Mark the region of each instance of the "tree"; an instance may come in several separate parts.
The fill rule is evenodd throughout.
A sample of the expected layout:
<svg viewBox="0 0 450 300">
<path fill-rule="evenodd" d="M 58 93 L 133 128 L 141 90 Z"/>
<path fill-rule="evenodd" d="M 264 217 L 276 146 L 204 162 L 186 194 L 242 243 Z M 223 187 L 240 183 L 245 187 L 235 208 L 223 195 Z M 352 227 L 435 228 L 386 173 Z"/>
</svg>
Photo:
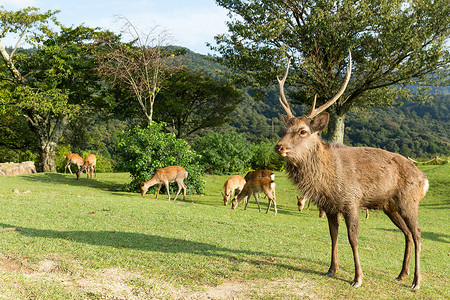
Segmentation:
<svg viewBox="0 0 450 300">
<path fill-rule="evenodd" d="M 365 107 L 391 105 L 397 97 L 412 98 L 415 91 L 408 88 L 411 83 L 421 84 L 425 87 L 435 84 L 445 77 L 450 59 L 448 46 L 450 7 L 447 0 L 397 0 L 389 1 L 379 0 L 367 1 L 331 0 L 309 1 L 279 0 L 248 1 L 236 0 L 217 0 L 218 5 L 228 9 L 232 18 L 228 25 L 229 33 L 216 36 L 217 46 L 210 46 L 221 54 L 220 60 L 229 67 L 242 71 L 234 78 L 241 84 L 249 84 L 256 89 L 273 83 L 277 75 L 282 75 L 288 59 L 292 59 L 292 69 L 288 78 L 289 85 L 294 88 L 289 95 L 297 102 L 311 105 L 314 94 L 318 95 L 318 106 L 334 96 L 342 84 L 347 64 L 348 51 L 351 50 L 354 64 L 351 81 L 345 93 L 329 110 L 331 118 L 328 128 L 328 139 L 337 142 L 343 142 L 345 115 L 355 106 Z"/>
<path fill-rule="evenodd" d="M 138 28 L 125 18 L 119 18 L 118 21 L 123 23 L 123 28 L 120 35 L 115 35 L 111 33 L 99 35 L 96 38 L 99 45 L 102 49 L 97 56 L 99 74 L 106 78 L 114 84 L 120 85 L 124 85 L 128 91 L 134 95 L 149 123 L 153 120 L 154 103 L 157 95 L 167 77 L 170 73 L 170 69 L 175 66 L 167 62 L 174 56 L 174 52 L 167 49 L 164 44 L 168 38 L 168 34 L 157 26 L 153 28 L 147 33 L 138 32 Z M 121 42 L 123 37 L 132 39 L 130 42 Z"/>
<path fill-rule="evenodd" d="M 95 30 L 82 26 L 74 28 L 65 27 L 58 23 L 54 16 L 58 11 L 50 11 L 40 14 L 38 8 L 30 7 L 16 12 L 0 10 L 0 53 L 7 71 L 0 74 L 0 80 L 4 88 L 8 88 L 9 92 L 8 97 L 2 98 L 2 106 L 7 108 L 8 112 L 25 117 L 31 130 L 35 135 L 37 140 L 39 153 L 39 170 L 46 172 L 56 172 L 55 155 L 55 149 L 71 117 L 77 113 L 81 106 L 102 98 L 98 82 L 92 71 L 92 56 L 87 52 L 86 43 L 91 40 Z M 9 34 L 17 37 L 17 42 L 13 48 L 6 49 L 1 40 Z M 28 50 L 24 50 L 18 47 L 25 40 L 32 48 Z M 49 21 L 53 21 L 59 32 L 53 31 L 48 25 Z"/>
<path fill-rule="evenodd" d="M 166 122 L 174 127 L 176 131 L 177 138 L 184 138 L 202 129 L 220 126 L 230 120 L 230 115 L 236 108 L 239 103 L 243 101 L 242 93 L 229 84 L 205 75 L 200 71 L 191 71 L 186 68 L 182 68 L 175 73 L 167 80 L 165 89 L 160 92 L 155 109 L 159 120 Z"/>
</svg>

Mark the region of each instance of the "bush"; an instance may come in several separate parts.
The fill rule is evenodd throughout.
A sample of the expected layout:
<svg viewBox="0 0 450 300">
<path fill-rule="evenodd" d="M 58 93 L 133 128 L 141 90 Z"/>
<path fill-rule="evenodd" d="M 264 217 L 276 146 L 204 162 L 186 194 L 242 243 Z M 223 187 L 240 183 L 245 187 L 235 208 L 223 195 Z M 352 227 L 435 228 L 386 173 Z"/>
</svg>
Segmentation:
<svg viewBox="0 0 450 300">
<path fill-rule="evenodd" d="M 231 133 L 221 134 L 217 133 L 199 138 L 193 145 L 194 150 L 201 155 L 200 161 L 204 168 L 209 170 L 217 174 L 222 174 L 241 173 L 245 171 L 252 156 L 252 146 L 243 135 L 235 132 L 229 132 Z"/>
<path fill-rule="evenodd" d="M 188 172 L 188 178 L 184 181 L 188 188 L 188 193 L 202 193 L 204 188 L 204 182 L 201 178 L 202 174 L 202 169 L 199 164 L 199 157 L 197 153 L 191 149 L 187 142 L 176 138 L 172 133 L 165 133 L 162 131 L 165 124 L 153 122 L 146 128 L 142 128 L 138 126 L 126 132 L 122 132 L 119 145 L 120 162 L 120 168 L 131 173 L 132 180 L 129 186 L 130 190 L 138 190 L 141 182 L 148 180 L 155 174 L 156 170 L 165 167 L 175 165 L 184 167 Z M 175 182 L 171 186 L 171 190 L 177 190 L 177 186 Z M 154 186 L 148 193 L 155 192 L 158 186 Z"/>
<path fill-rule="evenodd" d="M 275 151 L 274 152 L 274 147 L 277 142 L 275 141 L 266 141 L 268 142 L 263 142 L 254 145 L 252 150 L 253 154 L 250 163 L 250 167 L 253 169 L 283 170 L 285 163 L 284 158 L 277 155 Z"/>
</svg>

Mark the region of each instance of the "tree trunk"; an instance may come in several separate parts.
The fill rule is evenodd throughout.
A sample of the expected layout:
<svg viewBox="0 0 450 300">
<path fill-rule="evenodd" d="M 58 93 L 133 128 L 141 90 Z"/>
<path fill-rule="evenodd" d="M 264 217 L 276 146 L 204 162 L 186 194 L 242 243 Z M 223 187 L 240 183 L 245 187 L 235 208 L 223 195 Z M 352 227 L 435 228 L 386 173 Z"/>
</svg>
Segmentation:
<svg viewBox="0 0 450 300">
<path fill-rule="evenodd" d="M 29 122 L 29 125 L 31 129 L 35 134 L 39 144 L 40 157 L 39 161 L 38 170 L 41 172 L 56 172 L 55 152 L 58 144 L 68 123 L 68 115 L 62 114 L 56 116 L 51 114 L 43 115 L 36 112 L 29 112 L 26 116 Z"/>
<path fill-rule="evenodd" d="M 47 141 L 43 141 L 44 143 L 40 148 L 40 153 L 39 168 L 41 172 L 56 172 L 55 153 L 56 148 L 57 144 Z"/>
<path fill-rule="evenodd" d="M 345 125 L 345 121 L 346 113 L 341 114 L 337 113 L 335 109 L 331 108 L 330 109 L 329 111 L 330 115 L 330 120 L 328 125 L 327 138 L 329 142 L 343 144 L 344 138 Z"/>
</svg>

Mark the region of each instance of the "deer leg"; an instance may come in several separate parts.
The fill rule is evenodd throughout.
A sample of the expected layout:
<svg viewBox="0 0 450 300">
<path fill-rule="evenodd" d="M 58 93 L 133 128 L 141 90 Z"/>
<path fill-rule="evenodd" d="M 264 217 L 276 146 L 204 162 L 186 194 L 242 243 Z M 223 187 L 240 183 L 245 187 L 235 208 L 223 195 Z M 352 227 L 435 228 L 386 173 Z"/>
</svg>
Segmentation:
<svg viewBox="0 0 450 300">
<path fill-rule="evenodd" d="M 178 189 L 178 190 L 174 199 L 174 201 L 175 201 L 180 192 L 182 188 L 182 186 L 179 181 L 177 181 Z"/>
<path fill-rule="evenodd" d="M 170 201 L 171 199 L 170 198 L 169 183 L 170 182 L 164 182 L 164 184 L 166 188 L 168 196 L 168 200 Z"/>
<path fill-rule="evenodd" d="M 261 208 L 259 203 L 258 194 L 256 193 L 255 192 L 254 197 L 258 206 L 259 212 L 261 212 Z M 248 200 L 250 200 L 249 198 Z"/>
<path fill-rule="evenodd" d="M 363 278 L 363 274 L 359 259 L 358 248 L 359 223 L 359 212 L 356 208 L 356 212 L 352 211 L 351 212 L 347 212 L 344 216 L 347 228 L 348 237 L 353 253 L 355 269 L 355 276 L 353 281 L 351 285 L 355 287 L 361 286 Z"/>
<path fill-rule="evenodd" d="M 402 231 L 405 237 L 405 249 L 402 269 L 400 273 L 396 279 L 399 280 L 404 280 L 409 273 L 410 263 L 413 244 L 413 240 L 412 235 L 406 224 L 398 212 L 387 211 L 385 210 L 386 215 L 390 218 L 393 223 Z"/>
<path fill-rule="evenodd" d="M 413 282 L 411 288 L 414 289 L 419 289 L 421 284 L 420 263 L 421 241 L 421 231 L 418 224 L 418 220 L 417 208 L 412 213 L 410 210 L 408 215 L 401 214 L 403 219 L 408 227 L 412 235 L 413 240 L 415 245 L 415 269 Z"/>
<path fill-rule="evenodd" d="M 338 243 L 339 221 L 339 215 L 340 214 L 337 213 L 333 214 L 326 214 L 328 219 L 329 231 L 330 232 L 332 249 L 331 250 L 331 262 L 330 267 L 327 273 L 326 272 L 326 276 L 330 277 L 334 276 L 336 272 L 338 269 Z"/>
<path fill-rule="evenodd" d="M 185 199 L 187 188 L 186 183 L 185 185 L 183 181 L 181 181 L 181 182 L 183 189 L 183 201 L 185 201 Z"/>
<path fill-rule="evenodd" d="M 156 194 L 156 199 L 158 199 L 159 194 L 162 184 L 159 184 L 158 187 Z"/>
</svg>

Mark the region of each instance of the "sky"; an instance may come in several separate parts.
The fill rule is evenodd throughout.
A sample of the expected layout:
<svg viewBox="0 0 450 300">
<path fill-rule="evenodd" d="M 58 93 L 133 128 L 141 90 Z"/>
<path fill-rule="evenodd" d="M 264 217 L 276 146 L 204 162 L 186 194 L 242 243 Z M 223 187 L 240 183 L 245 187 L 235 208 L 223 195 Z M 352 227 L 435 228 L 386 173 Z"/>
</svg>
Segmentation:
<svg viewBox="0 0 450 300">
<path fill-rule="evenodd" d="M 214 44 L 214 36 L 228 31 L 225 22 L 229 20 L 227 16 L 227 10 L 217 5 L 214 0 L 89 0 L 0 0 L 0 6 L 9 11 L 19 10 L 29 6 L 38 7 L 43 12 L 50 10 L 60 10 L 56 18 L 65 26 L 77 26 L 83 24 L 90 27 L 99 27 L 117 32 L 119 28 L 115 22 L 118 16 L 125 17 L 142 32 L 158 26 L 166 31 L 170 37 L 170 44 L 185 47 L 195 52 L 203 54 L 215 53 L 206 46 L 207 42 Z M 8 39 L 3 43 L 8 46 Z"/>
</svg>

